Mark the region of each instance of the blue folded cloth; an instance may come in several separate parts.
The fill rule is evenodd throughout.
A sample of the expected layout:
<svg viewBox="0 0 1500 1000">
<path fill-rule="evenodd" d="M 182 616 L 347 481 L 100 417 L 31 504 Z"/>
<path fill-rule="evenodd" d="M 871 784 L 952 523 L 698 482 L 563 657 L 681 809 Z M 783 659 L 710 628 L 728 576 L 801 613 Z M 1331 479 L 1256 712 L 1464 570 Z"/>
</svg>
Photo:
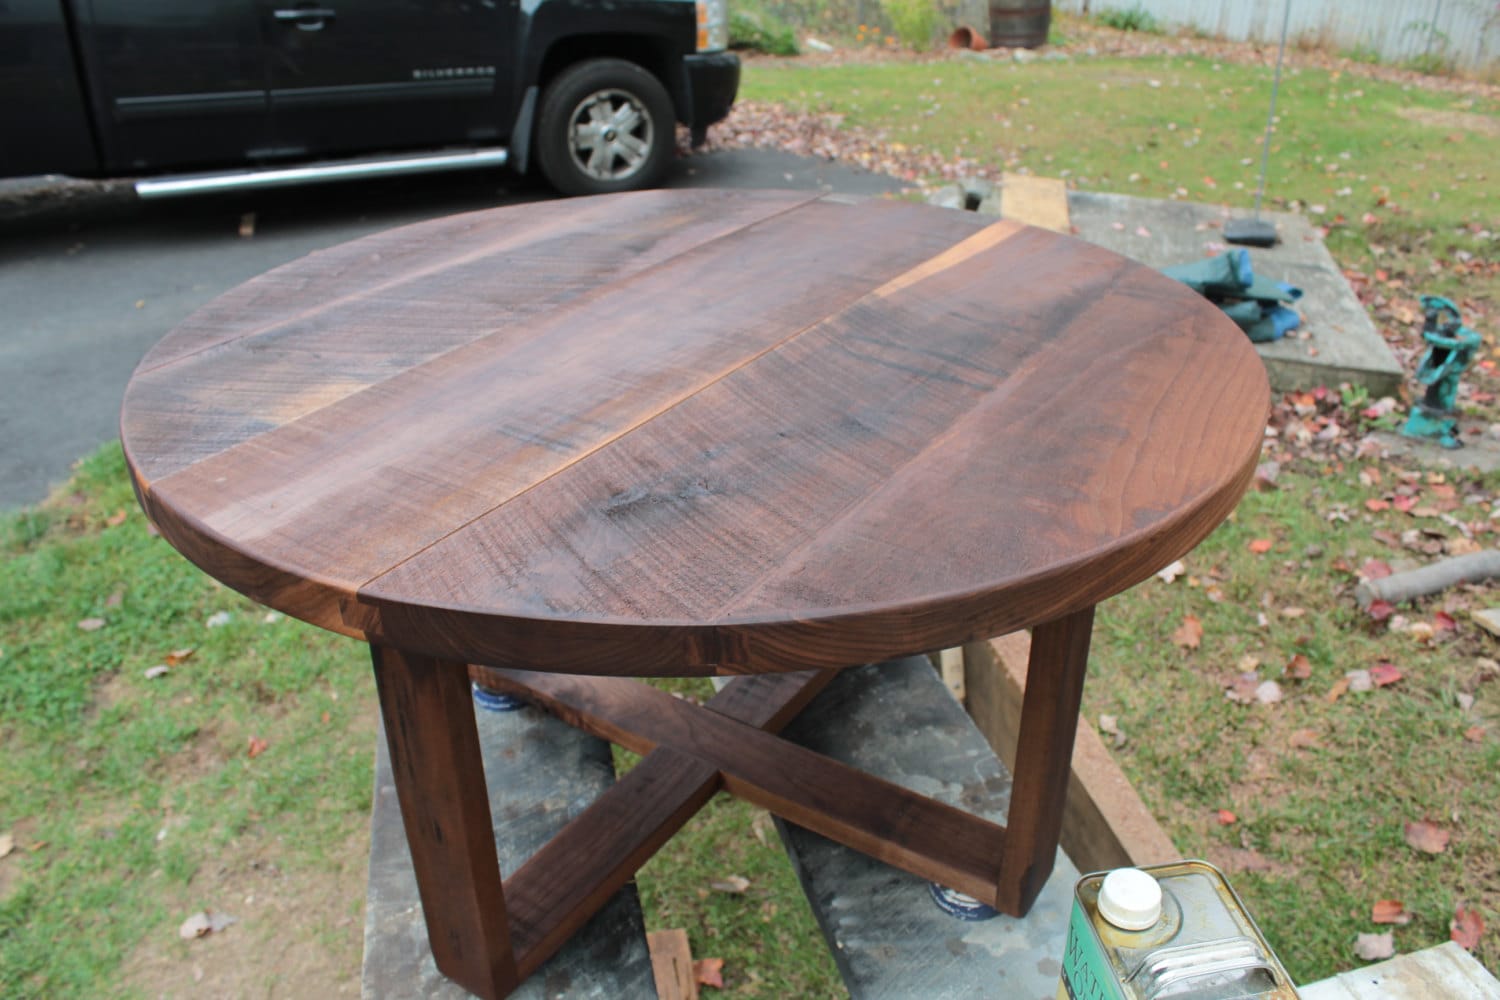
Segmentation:
<svg viewBox="0 0 1500 1000">
<path fill-rule="evenodd" d="M 1162 273 L 1184 283 L 1216 304 L 1245 331 L 1253 342 L 1265 342 L 1279 339 L 1300 325 L 1300 315 L 1283 304 L 1298 301 L 1304 293 L 1301 289 L 1284 282 L 1258 276 L 1253 273 L 1248 250 L 1234 249 L 1215 257 L 1162 269 Z"/>
</svg>

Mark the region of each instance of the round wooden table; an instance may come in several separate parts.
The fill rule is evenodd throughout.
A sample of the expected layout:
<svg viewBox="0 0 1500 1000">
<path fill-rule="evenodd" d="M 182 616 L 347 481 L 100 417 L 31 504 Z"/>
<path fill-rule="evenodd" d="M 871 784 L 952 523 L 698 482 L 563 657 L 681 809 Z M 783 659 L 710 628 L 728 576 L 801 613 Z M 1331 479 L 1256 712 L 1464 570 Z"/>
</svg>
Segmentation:
<svg viewBox="0 0 1500 1000">
<path fill-rule="evenodd" d="M 451 217 L 364 238 L 280 267 L 220 297 L 169 334 L 143 360 L 126 390 L 121 435 L 140 501 L 165 538 L 208 573 L 268 606 L 370 643 L 405 823 L 438 967 L 481 996 L 509 993 L 720 786 L 850 845 L 1015 913 L 1025 912 L 1052 866 L 1095 605 L 1185 554 L 1231 511 L 1254 472 L 1269 404 L 1265 371 L 1243 334 L 1212 305 L 1150 269 L 1074 239 L 969 213 L 827 195 L 697 190 L 548 202 Z M 838 668 L 1030 628 L 1035 631 L 1009 822 L 989 824 L 791 746 L 773 735 Z M 501 888 L 467 686 L 471 674 L 650 756 Z M 619 676 L 747 674 L 700 708 Z"/>
</svg>

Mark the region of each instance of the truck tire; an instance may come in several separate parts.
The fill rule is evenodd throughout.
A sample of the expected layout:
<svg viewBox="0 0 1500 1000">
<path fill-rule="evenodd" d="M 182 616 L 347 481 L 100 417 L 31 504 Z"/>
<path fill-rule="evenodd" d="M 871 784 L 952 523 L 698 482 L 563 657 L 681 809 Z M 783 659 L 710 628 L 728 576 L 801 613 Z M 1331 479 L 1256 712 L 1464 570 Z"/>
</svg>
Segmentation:
<svg viewBox="0 0 1500 1000">
<path fill-rule="evenodd" d="M 672 102 L 664 86 L 646 69 L 625 60 L 604 58 L 584 61 L 565 69 L 545 90 L 540 106 L 534 148 L 541 171 L 550 184 L 564 194 L 574 195 L 607 193 L 652 187 L 661 180 L 675 151 L 675 118 Z"/>
</svg>

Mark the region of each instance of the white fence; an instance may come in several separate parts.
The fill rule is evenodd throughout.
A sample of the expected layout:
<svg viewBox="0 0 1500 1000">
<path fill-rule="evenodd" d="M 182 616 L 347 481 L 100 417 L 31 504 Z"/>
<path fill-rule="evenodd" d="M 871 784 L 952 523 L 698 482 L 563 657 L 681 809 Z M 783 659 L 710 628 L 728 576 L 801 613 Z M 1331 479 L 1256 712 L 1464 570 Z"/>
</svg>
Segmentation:
<svg viewBox="0 0 1500 1000">
<path fill-rule="evenodd" d="M 1372 53 L 1387 61 L 1396 62 L 1428 57 L 1445 59 L 1460 69 L 1485 70 L 1500 64 L 1500 4 L 1494 0 L 1291 0 L 1288 36 L 1290 40 L 1316 41 L 1339 51 Z M 1140 8 L 1168 27 L 1188 27 L 1230 39 L 1275 42 L 1280 36 L 1285 0 L 1053 0 L 1054 9 L 1076 13 L 1097 13 L 1105 9 L 1128 10 Z"/>
</svg>

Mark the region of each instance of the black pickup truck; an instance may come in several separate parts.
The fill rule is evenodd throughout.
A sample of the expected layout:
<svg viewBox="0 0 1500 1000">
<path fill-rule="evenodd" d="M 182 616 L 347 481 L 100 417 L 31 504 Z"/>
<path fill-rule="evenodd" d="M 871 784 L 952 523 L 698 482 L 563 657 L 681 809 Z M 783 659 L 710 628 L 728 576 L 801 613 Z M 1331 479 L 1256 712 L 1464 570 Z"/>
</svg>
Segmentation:
<svg viewBox="0 0 1500 1000">
<path fill-rule="evenodd" d="M 52 173 L 86 177 L 137 177 L 136 190 L 145 197 L 504 164 L 523 172 L 533 165 L 564 194 L 598 193 L 651 186 L 660 180 L 675 151 L 675 122 L 685 123 L 700 143 L 708 126 L 726 116 L 738 91 L 739 61 L 727 48 L 727 0 L 0 0 L 0 177 Z"/>
</svg>

